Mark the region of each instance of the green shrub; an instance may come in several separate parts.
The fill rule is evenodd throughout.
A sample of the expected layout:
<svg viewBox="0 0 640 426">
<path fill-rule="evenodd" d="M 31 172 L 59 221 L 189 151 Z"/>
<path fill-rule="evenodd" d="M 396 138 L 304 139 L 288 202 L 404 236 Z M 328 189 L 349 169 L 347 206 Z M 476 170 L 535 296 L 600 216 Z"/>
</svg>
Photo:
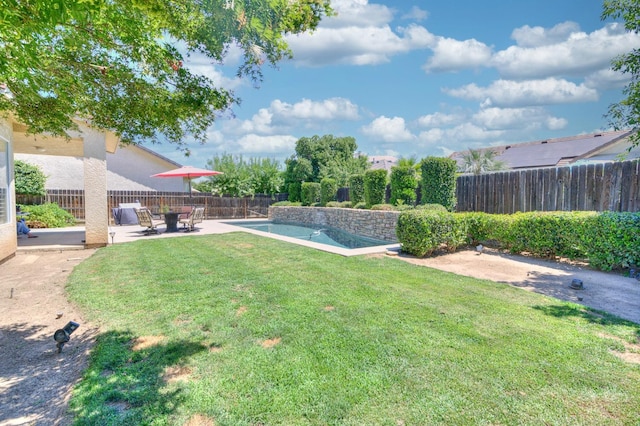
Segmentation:
<svg viewBox="0 0 640 426">
<path fill-rule="evenodd" d="M 426 210 L 414 210 L 403 211 L 399 216 L 396 231 L 398 239 L 402 246 L 402 250 L 418 257 L 422 257 L 430 255 L 438 249 L 444 249 L 448 251 L 454 251 L 460 246 L 465 244 L 467 240 L 467 231 L 464 220 L 457 219 L 455 215 L 450 213 Z"/>
<path fill-rule="evenodd" d="M 364 177 L 364 200 L 367 206 L 371 206 L 377 204 L 383 204 L 385 200 L 387 173 L 386 169 L 377 169 L 375 170 L 366 170 Z"/>
<path fill-rule="evenodd" d="M 325 204 L 325 207 L 333 208 L 337 208 L 342 207 L 341 203 L 336 201 L 330 201 Z"/>
<path fill-rule="evenodd" d="M 419 210 L 433 210 L 438 211 L 447 212 L 447 209 L 443 206 L 439 204 L 422 204 L 415 207 L 415 208 Z"/>
<path fill-rule="evenodd" d="M 335 201 L 336 199 L 338 187 L 336 179 L 331 178 L 323 178 L 320 183 L 320 201 L 322 205 L 326 205 L 328 202 Z"/>
<path fill-rule="evenodd" d="M 288 200 L 291 202 L 300 202 L 301 200 L 301 183 L 299 182 L 293 182 L 288 185 Z"/>
<path fill-rule="evenodd" d="M 283 201 L 279 201 L 281 202 L 276 202 L 270 205 L 273 206 L 302 206 L 302 204 L 301 202 Z"/>
<path fill-rule="evenodd" d="M 394 206 L 393 205 L 393 210 L 398 211 L 402 211 L 411 210 L 415 209 L 415 206 L 412 205 L 398 204 Z"/>
<path fill-rule="evenodd" d="M 418 185 L 417 171 L 412 166 L 396 166 L 391 168 L 390 181 L 391 192 L 390 197 L 390 203 L 394 205 L 401 204 L 411 205 L 415 204 L 416 198 L 416 189 Z"/>
<path fill-rule="evenodd" d="M 583 212 L 528 212 L 511 215 L 510 222 L 500 237 L 506 248 L 515 253 L 527 252 L 535 256 L 546 258 L 553 258 L 557 256 L 575 258 L 584 256 L 579 238 L 583 231 L 580 218 L 585 218 L 595 213 Z"/>
<path fill-rule="evenodd" d="M 640 265 L 640 212 L 630 213 L 603 212 L 595 216 L 585 218 L 580 240 L 581 247 L 592 267 L 607 271 L 617 268 L 626 268 Z"/>
<path fill-rule="evenodd" d="M 421 161 L 421 204 L 440 204 L 445 207 L 448 211 L 453 211 L 456 204 L 456 196 L 455 191 L 457 162 L 451 158 L 427 157 Z"/>
<path fill-rule="evenodd" d="M 489 245 L 507 249 L 514 253 L 528 253 L 537 257 L 550 258 L 558 256 L 570 259 L 583 259 L 588 261 L 591 267 L 607 271 L 617 268 L 626 268 L 640 265 L 640 213 L 592 212 L 532 212 L 509 215 L 490 214 L 477 212 L 457 213 L 444 213 L 440 210 L 416 209 L 400 213 L 396 233 L 404 251 L 420 257 L 428 255 L 439 249 L 453 250 L 462 245 L 475 245 L 481 242 Z"/>
<path fill-rule="evenodd" d="M 353 205 L 356 205 L 361 202 L 364 202 L 364 175 L 358 174 L 359 175 L 354 175 L 349 178 L 349 198 Z"/>
<path fill-rule="evenodd" d="M 345 208 L 351 208 L 353 204 L 351 201 L 344 201 L 340 203 L 338 207 Z"/>
<path fill-rule="evenodd" d="M 46 180 L 46 176 L 39 167 L 19 160 L 14 161 L 15 181 L 15 194 L 44 196 L 46 193 L 45 186 Z"/>
<path fill-rule="evenodd" d="M 59 228 L 74 225 L 76 222 L 74 217 L 69 213 L 61 208 L 55 203 L 46 203 L 41 205 L 33 205 L 21 206 L 21 211 L 30 213 L 25 221 L 30 228 Z"/>
<path fill-rule="evenodd" d="M 367 209 L 367 206 L 365 202 L 363 201 L 358 203 L 353 206 L 354 209 Z"/>
<path fill-rule="evenodd" d="M 303 182 L 301 187 L 302 205 L 307 206 L 312 206 L 317 205 L 320 201 L 320 193 L 321 185 L 316 182 Z"/>
<path fill-rule="evenodd" d="M 465 226 L 467 230 L 467 243 L 474 246 L 481 243 L 491 246 L 501 246 L 502 235 L 504 234 L 503 230 L 509 221 L 509 216 L 505 215 L 489 214 L 481 212 L 464 212 L 455 214 L 465 222 Z"/>
<path fill-rule="evenodd" d="M 375 204 L 370 207 L 371 210 L 389 211 L 393 211 L 396 210 L 395 206 L 394 206 L 390 204 Z"/>
</svg>

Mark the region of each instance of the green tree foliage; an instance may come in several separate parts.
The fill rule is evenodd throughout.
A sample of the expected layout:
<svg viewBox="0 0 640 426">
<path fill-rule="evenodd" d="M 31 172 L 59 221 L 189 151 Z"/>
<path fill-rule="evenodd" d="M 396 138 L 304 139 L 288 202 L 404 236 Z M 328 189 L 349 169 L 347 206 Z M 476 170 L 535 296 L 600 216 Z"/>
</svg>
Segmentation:
<svg viewBox="0 0 640 426">
<path fill-rule="evenodd" d="M 411 205 L 415 204 L 416 198 L 416 190 L 419 183 L 415 160 L 411 161 L 399 161 L 397 166 L 392 167 L 390 177 L 390 184 L 391 188 L 390 203 L 394 205 L 402 204 Z"/>
<path fill-rule="evenodd" d="M 349 197 L 351 202 L 354 206 L 359 203 L 364 202 L 364 174 L 358 174 L 356 175 L 352 175 L 349 179 Z"/>
<path fill-rule="evenodd" d="M 15 179 L 15 194 L 44 196 L 46 194 L 45 187 L 47 177 L 41 170 L 39 167 L 19 160 L 14 161 Z"/>
<path fill-rule="evenodd" d="M 264 158 L 251 158 L 248 165 L 250 170 L 251 181 L 251 185 L 254 194 L 266 194 L 273 195 L 282 192 L 284 180 L 283 173 L 280 162 L 274 159 Z"/>
<path fill-rule="evenodd" d="M 321 187 L 320 197 L 321 199 L 320 201 L 323 206 L 330 202 L 336 200 L 337 193 L 338 187 L 336 180 L 332 178 L 323 178 L 320 183 Z"/>
<path fill-rule="evenodd" d="M 9 96 L 0 96 L 0 111 L 11 113 L 28 126 L 28 132 L 48 132 L 61 136 L 76 128 L 75 119 L 90 120 L 95 128 L 113 130 L 127 142 L 138 142 L 150 138 L 163 138 L 183 146 L 186 134 L 191 134 L 199 141 L 206 140 L 206 131 L 219 113 L 226 110 L 237 101 L 232 93 L 217 87 L 209 78 L 192 73 L 183 63 L 185 59 L 177 47 L 189 54 L 204 55 L 213 63 L 223 63 L 230 46 L 239 46 L 244 56 L 237 73 L 260 81 L 262 63 L 274 64 L 292 55 L 283 36 L 315 29 L 323 16 L 332 13 L 328 0 L 222 0 L 218 1 L 122 0 L 63 1 L 59 0 L 5 0 L 0 10 L 0 80 Z"/>
<path fill-rule="evenodd" d="M 619 56 L 612 61 L 612 69 L 629 75 L 631 80 L 622 93 L 627 97 L 618 103 L 610 105 L 607 115 L 611 124 L 616 130 L 629 129 L 635 131 L 630 138 L 633 147 L 640 145 L 640 48 L 635 48 L 631 52 Z M 602 19 L 612 18 L 614 19 L 623 18 L 626 30 L 635 33 L 640 33 L 640 2 L 636 0 L 604 0 Z"/>
<path fill-rule="evenodd" d="M 433 157 L 427 157 L 421 161 L 421 189 L 422 191 L 421 204 L 439 204 L 445 207 L 449 211 L 453 211 L 456 203 L 456 197 L 455 193 L 456 183 L 456 174 L 457 164 L 455 160 L 449 158 Z"/>
<path fill-rule="evenodd" d="M 203 192 L 209 192 L 219 195 L 227 195 L 239 197 L 250 196 L 257 194 L 268 194 L 272 195 L 280 192 L 283 181 L 279 162 L 271 159 L 250 158 L 248 162 L 240 155 L 223 154 L 207 161 L 208 168 L 222 172 L 223 174 L 207 177 L 204 182 L 196 184 L 195 188 Z"/>
<path fill-rule="evenodd" d="M 302 204 L 306 206 L 311 206 L 316 204 L 320 202 L 321 185 L 316 182 L 303 182 L 301 185 L 301 190 Z"/>
<path fill-rule="evenodd" d="M 376 170 L 367 170 L 364 175 L 364 200 L 368 208 L 377 204 L 382 204 L 385 202 L 385 198 L 387 179 L 387 171 L 384 169 L 378 169 Z"/>
<path fill-rule="evenodd" d="M 285 160 L 286 169 L 284 175 L 285 187 L 289 195 L 288 196 L 289 201 L 296 202 L 302 201 L 301 194 L 301 188 L 302 182 L 311 181 L 312 169 L 311 162 L 305 158 L 296 159 L 295 156 Z"/>
<path fill-rule="evenodd" d="M 324 136 L 302 137 L 296 143 L 295 153 L 286 161 L 287 167 L 285 173 L 285 184 L 288 189 L 292 185 L 297 185 L 303 182 L 319 182 L 324 178 L 334 178 L 339 186 L 346 186 L 351 175 L 362 173 L 369 167 L 366 156 L 355 157 L 354 154 L 357 149 L 357 145 L 354 138 L 350 137 L 337 138 L 331 135 Z M 290 201 L 299 201 L 291 198 L 292 191 L 289 189 Z"/>
<path fill-rule="evenodd" d="M 497 152 L 491 149 L 470 149 L 463 154 L 463 167 L 461 171 L 468 173 L 479 174 L 486 172 L 493 171 L 503 170 L 507 168 L 506 163 L 496 159 Z"/>
</svg>

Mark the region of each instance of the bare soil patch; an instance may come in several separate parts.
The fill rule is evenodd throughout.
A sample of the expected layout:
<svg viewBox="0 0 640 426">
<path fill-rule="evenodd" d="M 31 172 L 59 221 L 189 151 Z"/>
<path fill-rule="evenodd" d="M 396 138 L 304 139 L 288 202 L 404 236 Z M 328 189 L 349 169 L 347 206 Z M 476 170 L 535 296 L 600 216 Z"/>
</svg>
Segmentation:
<svg viewBox="0 0 640 426">
<path fill-rule="evenodd" d="M 67 277 L 76 265 L 93 254 L 95 250 L 79 250 L 73 251 L 41 252 L 20 252 L 13 258 L 0 265 L 0 361 L 0 425 L 66 425 L 72 423 L 65 413 L 71 389 L 86 368 L 89 351 L 95 341 L 98 331 L 95 327 L 85 321 L 77 308 L 66 299 L 64 288 Z M 61 353 L 57 352 L 53 335 L 56 330 L 64 327 L 69 320 L 81 324 L 72 334 L 70 340 L 63 348 Z"/>
<path fill-rule="evenodd" d="M 140 351 L 161 344 L 165 340 L 165 336 L 142 336 L 133 340 L 132 351 Z"/>
<path fill-rule="evenodd" d="M 264 348 L 271 348 L 277 345 L 281 342 L 281 338 L 279 337 L 274 338 L 265 340 L 261 343 L 261 346 Z"/>
<path fill-rule="evenodd" d="M 172 383 L 180 381 L 188 381 L 192 373 L 191 369 L 189 367 L 181 366 L 170 366 L 165 369 L 163 376 L 163 380 L 167 383 Z"/>
</svg>

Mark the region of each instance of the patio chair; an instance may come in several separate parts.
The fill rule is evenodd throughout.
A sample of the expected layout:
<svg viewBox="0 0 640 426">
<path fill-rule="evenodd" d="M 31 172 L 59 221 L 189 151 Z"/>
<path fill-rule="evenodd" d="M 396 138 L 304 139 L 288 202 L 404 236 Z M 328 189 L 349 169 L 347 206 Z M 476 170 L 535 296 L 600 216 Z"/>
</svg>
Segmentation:
<svg viewBox="0 0 640 426">
<path fill-rule="evenodd" d="M 159 233 L 157 226 L 164 223 L 164 221 L 153 218 L 151 211 L 147 208 L 143 208 L 138 209 L 137 207 L 135 210 L 139 225 L 147 228 L 143 231 L 147 236 L 151 233 Z"/>
<path fill-rule="evenodd" d="M 197 207 L 192 210 L 192 212 L 185 218 L 178 219 L 180 223 L 182 223 L 187 233 L 195 230 L 195 224 L 202 223 L 204 216 L 204 207 Z"/>
</svg>

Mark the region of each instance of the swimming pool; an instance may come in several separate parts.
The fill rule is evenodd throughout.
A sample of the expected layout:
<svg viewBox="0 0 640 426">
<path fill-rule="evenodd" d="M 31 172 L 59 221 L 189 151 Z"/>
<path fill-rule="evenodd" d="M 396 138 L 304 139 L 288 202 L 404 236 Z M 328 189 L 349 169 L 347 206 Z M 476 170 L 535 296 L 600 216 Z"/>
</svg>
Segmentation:
<svg viewBox="0 0 640 426">
<path fill-rule="evenodd" d="M 346 232 L 335 228 L 324 226 L 305 224 L 274 223 L 267 220 L 255 220 L 251 221 L 231 221 L 223 223 L 235 226 L 298 239 L 341 248 L 352 249 L 382 246 L 396 243 L 352 234 Z"/>
</svg>

